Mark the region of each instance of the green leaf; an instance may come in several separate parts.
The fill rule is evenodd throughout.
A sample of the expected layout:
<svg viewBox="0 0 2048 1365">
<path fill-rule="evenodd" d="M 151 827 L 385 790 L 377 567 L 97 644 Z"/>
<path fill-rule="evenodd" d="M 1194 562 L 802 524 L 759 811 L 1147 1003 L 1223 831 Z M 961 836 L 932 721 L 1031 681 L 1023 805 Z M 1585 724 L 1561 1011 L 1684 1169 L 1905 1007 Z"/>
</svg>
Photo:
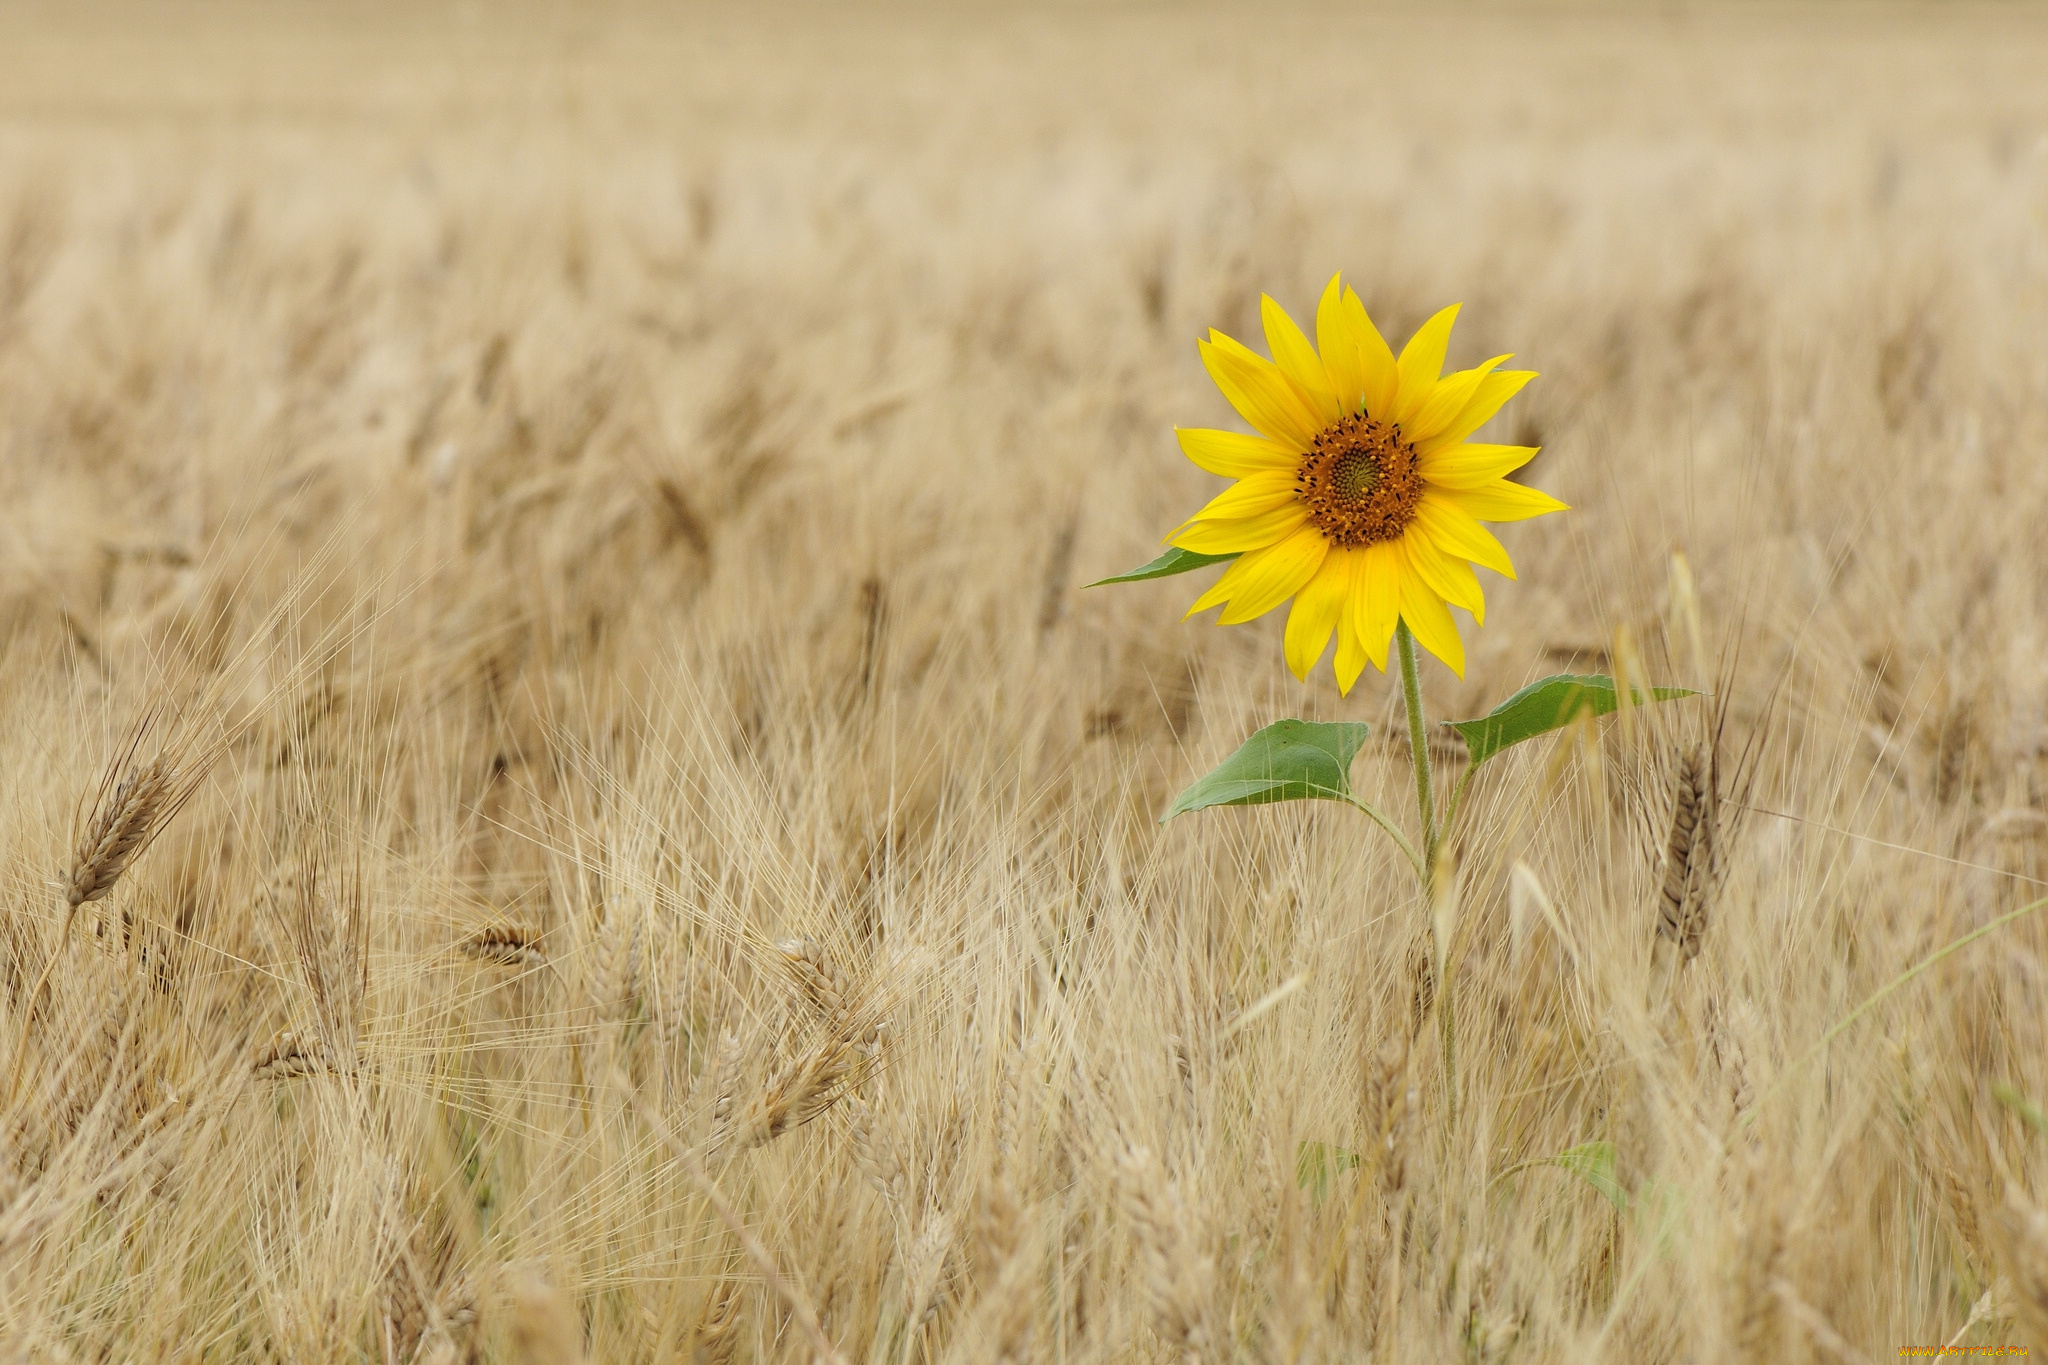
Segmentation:
<svg viewBox="0 0 2048 1365">
<path fill-rule="evenodd" d="M 1660 1256 L 1669 1256 L 1675 1240 L 1686 1224 L 1684 1191 L 1676 1185 L 1652 1177 L 1632 1196 L 1620 1183 L 1616 1169 L 1616 1147 L 1611 1141 L 1594 1139 L 1536 1163 L 1556 1166 L 1574 1173 L 1610 1203 L 1617 1212 L 1630 1217 L 1640 1232 L 1652 1238 Z"/>
<path fill-rule="evenodd" d="M 1475 765 L 1514 745 L 1569 725 L 1585 712 L 1597 716 L 1613 713 L 1620 704 L 1615 682 L 1607 676 L 1559 674 L 1525 686 L 1482 719 L 1443 722 L 1463 735 Z M 1694 689 L 1653 686 L 1647 698 L 1640 689 L 1631 689 L 1637 705 L 1699 695 Z"/>
<path fill-rule="evenodd" d="M 1238 558 L 1237 554 L 1204 554 L 1173 547 L 1148 563 L 1136 569 L 1086 585 L 1091 587 L 1161 578 L 1179 574 L 1210 565 Z"/>
<path fill-rule="evenodd" d="M 1304 1141 L 1297 1150 L 1297 1183 L 1299 1188 L 1309 1192 L 1312 1202 L 1320 1204 L 1327 1196 L 1333 1174 L 1358 1167 L 1361 1158 L 1358 1153 L 1333 1145 Z"/>
<path fill-rule="evenodd" d="M 1658 1256 L 1665 1258 L 1670 1257 L 1681 1234 L 1687 1230 L 1685 1191 L 1678 1185 L 1652 1177 L 1646 1180 L 1632 1200 L 1632 1211 L 1637 1229 L 1641 1234 L 1652 1237 Z"/>
<path fill-rule="evenodd" d="M 1994 1099 L 2019 1117 L 2036 1132 L 2048 1132 L 2048 1115 L 2022 1092 L 2008 1083 L 2000 1081 L 1992 1084 L 1991 1089 Z"/>
<path fill-rule="evenodd" d="M 1619 1183 L 1616 1174 L 1616 1149 L 1612 1141 L 1594 1140 L 1574 1147 L 1544 1160 L 1541 1164 L 1554 1165 L 1576 1174 L 1613 1205 L 1618 1212 L 1627 1213 L 1630 1204 L 1629 1196 Z"/>
<path fill-rule="evenodd" d="M 1222 764 L 1182 793 L 1160 823 L 1179 814 L 1214 806 L 1255 805 L 1302 799 L 1347 800 L 1350 796 L 1348 768 L 1370 731 L 1363 723 L 1324 723 L 1292 719 L 1276 722 L 1258 731 Z"/>
</svg>

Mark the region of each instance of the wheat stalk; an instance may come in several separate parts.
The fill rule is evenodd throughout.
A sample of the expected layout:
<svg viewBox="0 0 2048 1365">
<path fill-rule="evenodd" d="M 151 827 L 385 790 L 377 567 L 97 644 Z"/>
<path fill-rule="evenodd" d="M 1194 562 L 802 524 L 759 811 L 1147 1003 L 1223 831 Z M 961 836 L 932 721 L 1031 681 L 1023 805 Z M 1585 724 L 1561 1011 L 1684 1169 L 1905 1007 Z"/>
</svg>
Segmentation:
<svg viewBox="0 0 2048 1365">
<path fill-rule="evenodd" d="M 529 1272 L 515 1280 L 510 1293 L 510 1340 L 512 1359 L 523 1365 L 582 1365 L 585 1358 L 582 1327 L 572 1301 L 536 1273 Z"/>
<path fill-rule="evenodd" d="M 1737 1229 L 1729 1271 L 1733 1281 L 1734 1333 L 1738 1360 L 1766 1365 L 1782 1357 L 1781 1297 L 1773 1290 L 1781 1274 L 1785 1243 L 1782 1213 L 1774 1202 L 1763 1153 L 1749 1150 L 1742 1156 L 1744 1178 L 1737 1193 Z"/>
<path fill-rule="evenodd" d="M 948 1359 L 964 1357 L 969 1346 L 978 1346 L 986 1358 L 1006 1365 L 1028 1359 L 1041 1268 L 1028 1235 L 1025 1213 L 1006 1174 L 998 1176 L 987 1191 L 977 1226 L 980 1258 L 995 1269 L 993 1279 L 976 1304 L 972 1317 L 972 1330 L 961 1332 Z"/>
<path fill-rule="evenodd" d="M 1178 1188 L 1166 1178 L 1150 1150 L 1141 1146 L 1128 1146 L 1118 1157 L 1117 1170 L 1123 1193 L 1123 1207 L 1131 1223 L 1139 1264 L 1142 1291 L 1153 1309 L 1155 1331 L 1182 1362 L 1201 1361 L 1218 1338 L 1209 1320 L 1215 1277 L 1214 1261 L 1199 1251 L 1190 1223 L 1188 1211 Z"/>
<path fill-rule="evenodd" d="M 610 1083 L 629 1098 L 644 1121 L 671 1150 L 686 1175 L 761 1273 L 770 1290 L 780 1297 L 822 1361 L 830 1365 L 845 1365 L 844 1360 L 825 1332 L 808 1297 L 782 1274 L 774 1258 L 742 1219 L 707 1172 L 697 1152 L 681 1140 L 632 1087 L 628 1078 L 614 1067 Z"/>
<path fill-rule="evenodd" d="M 738 1323 L 741 1298 L 741 1282 L 729 1275 L 719 1279 L 706 1300 L 697 1326 L 695 1340 L 695 1359 L 702 1365 L 730 1365 L 739 1343 Z"/>
<path fill-rule="evenodd" d="M 2009 1184 L 1994 1222 L 2000 1258 L 2004 1263 L 2006 1293 L 1998 1297 L 2007 1301 L 2036 1340 L 2048 1339 L 2048 1212 L 2044 1212 L 2015 1184 Z"/>
<path fill-rule="evenodd" d="M 731 1096 L 721 1090 L 714 1150 L 737 1152 L 760 1146 L 821 1116 L 847 1095 L 876 1062 L 884 1035 L 880 1022 L 853 1006 L 853 993 L 845 977 L 832 969 L 816 944 L 801 940 L 784 946 L 782 952 L 807 999 L 822 1018 L 824 1037 L 768 1076 L 751 1102 L 742 1108 L 733 1106 Z"/>
<path fill-rule="evenodd" d="M 122 775 L 110 785 L 104 778 L 94 809 L 75 848 L 64 886 L 64 911 L 58 939 L 27 997 L 22 1034 L 17 1044 L 8 1093 L 8 1109 L 18 1097 L 26 1065 L 32 1032 L 55 966 L 65 949 L 79 907 L 105 898 L 158 833 L 195 790 L 196 784 L 162 751 L 146 763 L 135 765 L 132 756 L 154 718 L 153 712 L 134 730 L 128 745 L 109 772 L 120 771 Z"/>
<path fill-rule="evenodd" d="M 1870 1358 L 1845 1339 L 1824 1314 L 1803 1299 L 1788 1280 L 1778 1277 L 1771 1282 L 1770 1289 L 1789 1315 L 1802 1326 L 1815 1344 L 1843 1365 L 1872 1365 Z"/>
</svg>

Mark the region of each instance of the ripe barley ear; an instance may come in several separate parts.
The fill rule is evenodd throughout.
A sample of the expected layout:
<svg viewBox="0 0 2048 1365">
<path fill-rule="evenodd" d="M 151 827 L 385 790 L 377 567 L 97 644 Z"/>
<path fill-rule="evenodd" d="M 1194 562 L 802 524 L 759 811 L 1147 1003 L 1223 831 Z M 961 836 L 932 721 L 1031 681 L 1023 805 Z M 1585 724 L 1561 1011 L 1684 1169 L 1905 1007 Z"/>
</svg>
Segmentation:
<svg viewBox="0 0 2048 1365">
<path fill-rule="evenodd" d="M 1192 1230 L 1185 1201 L 1175 1185 L 1167 1180 L 1156 1159 L 1145 1147 L 1129 1147 L 1118 1160 L 1118 1173 L 1123 1189 L 1123 1206 L 1133 1230 L 1142 1292 L 1153 1309 L 1155 1330 L 1178 1362 L 1193 1362 L 1205 1359 L 1217 1337 L 1210 1323 L 1216 1269 L 1213 1259 L 1201 1253 Z"/>
<path fill-rule="evenodd" d="M 80 906 L 106 898 L 128 868 L 194 790 L 194 783 L 162 753 L 143 764 L 134 765 L 133 751 L 143 732 L 139 729 L 115 768 L 123 775 L 109 787 L 103 778 L 99 798 L 75 848 L 65 884 L 65 907 L 58 940 L 27 997 L 21 1038 L 17 1042 L 8 1094 L 8 1108 L 19 1093 L 34 1024 L 52 975 Z"/>
<path fill-rule="evenodd" d="M 1659 978 L 1667 987 L 1678 971 L 1698 955 L 1715 880 L 1719 810 L 1716 766 L 1711 748 L 1703 743 L 1681 753 L 1673 781 L 1672 815 L 1665 843 L 1656 928 L 1657 937 L 1655 957 Z"/>
<path fill-rule="evenodd" d="M 76 849 L 66 884 L 66 926 L 81 905 L 105 898 L 155 833 L 175 802 L 178 774 L 160 756 L 124 775 L 108 799 L 97 807 Z"/>
<path fill-rule="evenodd" d="M 1996 1250 L 2005 1271 L 2007 1308 L 2036 1339 L 2048 1337 L 2048 1215 L 2015 1185 L 2008 1186 L 2005 1201 L 1995 1220 Z"/>
</svg>

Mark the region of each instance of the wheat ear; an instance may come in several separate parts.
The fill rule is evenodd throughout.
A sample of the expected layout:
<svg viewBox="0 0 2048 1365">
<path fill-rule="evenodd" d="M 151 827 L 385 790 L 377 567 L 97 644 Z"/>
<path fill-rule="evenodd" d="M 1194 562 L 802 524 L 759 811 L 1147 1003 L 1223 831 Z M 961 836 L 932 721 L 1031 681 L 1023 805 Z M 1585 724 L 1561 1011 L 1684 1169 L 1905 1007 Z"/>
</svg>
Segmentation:
<svg viewBox="0 0 2048 1365">
<path fill-rule="evenodd" d="M 1164 1175 L 1156 1159 L 1145 1147 L 1130 1147 L 1118 1158 L 1118 1171 L 1124 1190 L 1123 1205 L 1131 1223 L 1142 1268 L 1143 1291 L 1153 1307 L 1155 1329 L 1182 1363 L 1202 1360 L 1215 1337 L 1209 1322 L 1215 1275 L 1214 1260 L 1199 1253 L 1181 1193 Z"/>
<path fill-rule="evenodd" d="M 1711 746 L 1703 744 L 1681 752 L 1674 777 L 1672 816 L 1664 852 L 1662 880 L 1659 891 L 1655 954 L 1657 972 L 1652 991 L 1669 991 L 1681 969 L 1697 955 L 1707 920 L 1708 903 L 1715 880 L 1719 808 L 1716 764 Z"/>
<path fill-rule="evenodd" d="M 29 994 L 8 1091 L 8 1108 L 13 1106 L 23 1077 L 33 1026 L 53 972 L 80 906 L 104 898 L 189 792 L 189 784 L 180 784 L 178 772 L 160 754 L 142 766 L 128 769 L 107 799 L 99 802 L 76 849 L 65 885 L 65 907 L 59 938 Z"/>
<path fill-rule="evenodd" d="M 824 1331 L 814 1307 L 797 1286 L 783 1276 L 772 1255 L 739 1215 L 710 1177 L 696 1151 L 678 1138 L 666 1122 L 644 1101 L 621 1070 L 613 1068 L 611 1083 L 630 1099 L 644 1122 L 667 1145 L 686 1175 L 759 1270 L 766 1286 L 781 1300 L 803 1334 L 809 1339 L 818 1359 L 828 1365 L 845 1365 L 845 1360 Z"/>
</svg>

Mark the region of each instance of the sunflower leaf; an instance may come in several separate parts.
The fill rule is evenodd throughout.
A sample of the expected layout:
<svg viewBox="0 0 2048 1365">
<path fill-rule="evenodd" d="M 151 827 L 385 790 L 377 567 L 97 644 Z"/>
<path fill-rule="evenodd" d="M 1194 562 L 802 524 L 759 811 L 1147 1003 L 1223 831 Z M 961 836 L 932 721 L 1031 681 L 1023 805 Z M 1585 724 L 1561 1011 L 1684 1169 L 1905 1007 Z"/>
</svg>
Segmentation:
<svg viewBox="0 0 2048 1365">
<path fill-rule="evenodd" d="M 1483 718 L 1443 722 L 1463 735 L 1475 765 L 1514 745 L 1569 725 L 1583 713 L 1599 716 L 1613 713 L 1621 703 L 1615 681 L 1607 676 L 1559 674 L 1525 686 Z M 1632 687 L 1633 700 L 1638 705 L 1699 695 L 1693 688 L 1653 687 L 1646 693 Z"/>
<path fill-rule="evenodd" d="M 1214 806 L 1245 806 L 1304 799 L 1349 800 L 1349 765 L 1369 734 L 1369 726 L 1361 723 L 1311 722 L 1293 719 L 1278 721 L 1259 730 L 1218 767 L 1182 793 L 1160 823 L 1179 814 Z"/>
<path fill-rule="evenodd" d="M 1183 573 L 1209 565 L 1238 558 L 1237 554 L 1205 554 L 1172 547 L 1158 557 L 1139 568 L 1086 585 L 1090 587 L 1160 578 Z"/>
</svg>

